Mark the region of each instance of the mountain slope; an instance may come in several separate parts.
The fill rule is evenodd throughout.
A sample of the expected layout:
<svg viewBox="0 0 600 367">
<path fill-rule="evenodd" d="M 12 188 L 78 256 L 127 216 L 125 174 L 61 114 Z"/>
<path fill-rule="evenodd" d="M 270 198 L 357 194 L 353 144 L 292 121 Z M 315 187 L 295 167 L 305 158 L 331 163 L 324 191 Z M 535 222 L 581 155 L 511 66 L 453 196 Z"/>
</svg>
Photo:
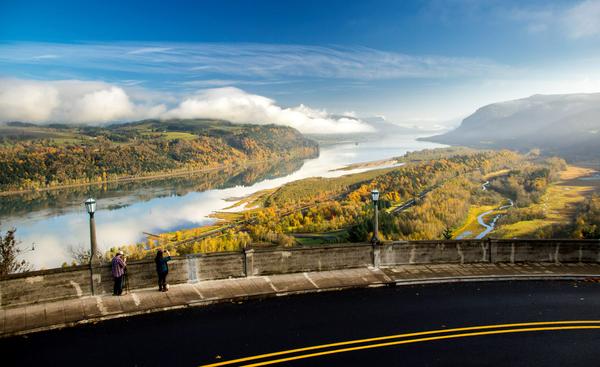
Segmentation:
<svg viewBox="0 0 600 367">
<path fill-rule="evenodd" d="M 546 95 L 535 95 L 528 98 L 492 104 L 482 107 L 465 119 L 458 128 L 445 134 L 426 138 L 424 140 L 449 144 L 491 148 L 508 148 L 523 151 L 538 148 L 545 154 L 557 154 L 569 159 L 587 159 L 600 153 L 600 93 L 594 94 Z"/>
</svg>

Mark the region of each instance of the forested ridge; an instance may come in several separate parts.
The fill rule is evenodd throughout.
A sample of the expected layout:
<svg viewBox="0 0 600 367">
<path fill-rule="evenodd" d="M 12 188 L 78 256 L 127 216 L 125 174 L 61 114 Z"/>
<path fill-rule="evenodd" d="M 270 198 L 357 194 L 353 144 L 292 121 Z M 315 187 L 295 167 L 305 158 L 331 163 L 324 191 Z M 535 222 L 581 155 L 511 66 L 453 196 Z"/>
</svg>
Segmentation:
<svg viewBox="0 0 600 367">
<path fill-rule="evenodd" d="M 34 211 L 56 208 L 65 208 L 80 204 L 81 198 L 88 196 L 100 199 L 118 200 L 119 204 L 106 207 L 110 210 L 129 205 L 139 200 L 146 201 L 159 197 L 163 197 L 172 195 L 183 196 L 192 192 L 200 192 L 212 189 L 221 189 L 233 187 L 240 185 L 249 186 L 261 180 L 285 176 L 299 169 L 305 160 L 299 159 L 292 160 L 262 161 L 242 166 L 232 165 L 223 168 L 150 179 L 121 181 L 90 184 L 52 190 L 36 190 L 14 195 L 0 195 L 0 212 L 13 216 L 22 216 Z"/>
<path fill-rule="evenodd" d="M 306 138 L 293 128 L 274 125 L 243 125 L 211 120 L 147 120 L 138 122 L 102 127 L 55 125 L 42 126 L 20 123 L 10 123 L 0 127 L 0 191 L 37 189 L 63 185 L 92 183 L 132 177 L 138 177 L 226 166 L 252 161 L 287 159 L 313 157 L 318 155 L 318 147 L 316 143 Z"/>
</svg>

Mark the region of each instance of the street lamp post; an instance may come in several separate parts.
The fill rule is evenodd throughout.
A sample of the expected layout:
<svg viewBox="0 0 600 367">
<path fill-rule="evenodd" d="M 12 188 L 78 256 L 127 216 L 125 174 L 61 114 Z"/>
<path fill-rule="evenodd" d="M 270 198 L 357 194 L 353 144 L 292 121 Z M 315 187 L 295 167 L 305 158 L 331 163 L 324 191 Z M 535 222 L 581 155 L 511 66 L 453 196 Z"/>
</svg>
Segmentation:
<svg viewBox="0 0 600 367">
<path fill-rule="evenodd" d="M 373 235 L 371 239 L 371 243 L 375 244 L 379 243 L 378 226 L 378 208 L 379 192 L 377 189 L 373 189 L 371 192 L 374 205 L 374 222 Z"/>
<path fill-rule="evenodd" d="M 97 252 L 96 232 L 95 225 L 94 215 L 96 208 L 96 200 L 92 198 L 88 198 L 84 203 L 87 211 L 90 217 L 90 233 L 91 249 L 89 265 L 90 265 L 91 285 L 91 291 L 93 296 L 95 293 L 95 287 L 93 277 L 93 267 L 97 260 L 96 256 Z"/>
</svg>

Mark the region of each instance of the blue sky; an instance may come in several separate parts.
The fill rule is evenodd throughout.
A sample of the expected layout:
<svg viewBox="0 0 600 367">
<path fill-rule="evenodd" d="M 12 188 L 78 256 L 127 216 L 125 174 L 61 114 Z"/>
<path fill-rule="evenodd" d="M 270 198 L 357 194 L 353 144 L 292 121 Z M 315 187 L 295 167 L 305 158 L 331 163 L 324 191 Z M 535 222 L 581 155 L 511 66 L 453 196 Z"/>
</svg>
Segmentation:
<svg viewBox="0 0 600 367">
<path fill-rule="evenodd" d="M 7 1 L 0 3 L 0 111 L 0 119 L 61 120 L 75 121 L 79 115 L 86 123 L 105 122 L 147 117 L 222 116 L 238 121 L 257 120 L 268 123 L 280 119 L 293 126 L 329 124 L 331 131 L 364 131 L 362 124 L 330 116 L 342 114 L 364 117 L 382 115 L 391 121 L 408 125 L 433 126 L 453 124 L 484 104 L 536 94 L 590 92 L 600 91 L 600 0 L 550 1 L 154 1 Z M 113 107 L 111 112 L 96 105 Z"/>
</svg>

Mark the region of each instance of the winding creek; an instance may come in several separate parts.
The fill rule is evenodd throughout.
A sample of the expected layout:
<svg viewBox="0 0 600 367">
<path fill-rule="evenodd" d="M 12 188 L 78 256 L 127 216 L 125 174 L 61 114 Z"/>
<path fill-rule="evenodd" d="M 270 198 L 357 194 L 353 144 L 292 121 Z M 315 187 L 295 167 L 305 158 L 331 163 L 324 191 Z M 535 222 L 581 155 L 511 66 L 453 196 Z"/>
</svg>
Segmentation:
<svg viewBox="0 0 600 367">
<path fill-rule="evenodd" d="M 481 239 L 486 237 L 490 232 L 494 230 L 497 221 L 503 214 L 498 214 L 488 223 L 485 222 L 484 218 L 488 215 L 494 212 L 503 210 L 508 208 L 514 206 L 513 200 L 508 199 L 509 203 L 508 205 L 501 206 L 497 208 L 487 211 L 477 216 L 477 223 L 485 229 L 474 237 L 477 239 Z M 473 234 L 472 231 L 464 231 L 457 236 L 456 239 L 463 239 Z M 489 186 L 490 182 L 486 180 L 481 186 L 482 191 L 487 191 L 487 187 Z"/>
<path fill-rule="evenodd" d="M 484 217 L 496 211 L 503 210 L 513 206 L 514 205 L 513 200 L 509 199 L 509 205 L 505 205 L 495 209 L 480 214 L 477 218 L 478 223 L 486 229 L 479 234 L 474 238 L 481 239 L 488 235 L 495 227 L 497 221 L 501 216 L 503 214 L 497 214 L 492 220 L 489 224 L 484 221 Z"/>
<path fill-rule="evenodd" d="M 331 177 L 360 172 L 378 167 L 361 168 L 348 171 L 335 170 L 354 163 L 382 160 L 401 155 L 407 152 L 444 146 L 439 144 L 417 141 L 418 136 L 400 135 L 389 135 L 358 142 L 349 137 L 347 142 L 333 145 L 321 146 L 319 158 L 293 162 L 273 163 L 266 162 L 241 168 L 209 171 L 188 176 L 175 177 L 152 180 L 65 189 L 0 197 L 0 221 L 3 229 L 17 227 L 17 238 L 28 251 L 23 255 L 36 269 L 56 267 L 65 262 L 72 262 L 70 248 L 87 248 L 89 244 L 88 216 L 82 203 L 89 196 L 96 196 L 98 204 L 96 215 L 98 245 L 102 251 L 118 245 L 137 242 L 144 238 L 143 232 L 157 233 L 210 224 L 216 221 L 209 215 L 232 205 L 231 198 L 240 198 L 261 190 L 275 188 L 289 182 L 309 177 Z"/>
</svg>

